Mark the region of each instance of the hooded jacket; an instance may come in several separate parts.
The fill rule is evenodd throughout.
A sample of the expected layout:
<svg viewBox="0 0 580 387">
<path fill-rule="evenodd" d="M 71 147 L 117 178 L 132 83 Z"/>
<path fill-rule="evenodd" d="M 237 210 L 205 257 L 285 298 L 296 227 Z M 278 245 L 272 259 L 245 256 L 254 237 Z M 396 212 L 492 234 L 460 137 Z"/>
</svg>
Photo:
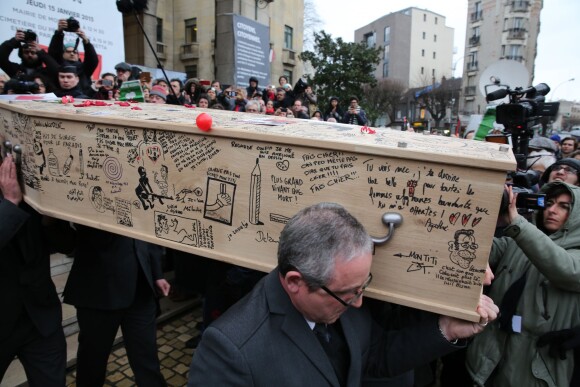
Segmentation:
<svg viewBox="0 0 580 387">
<path fill-rule="evenodd" d="M 476 337 L 468 348 L 467 368 L 475 382 L 479 385 L 486 383 L 495 387 L 533 386 L 568 386 L 574 366 L 572 351 L 568 352 L 567 359 L 563 360 L 549 356 L 549 346 L 537 347 L 538 337 L 546 333 L 575 327 L 580 324 L 580 204 L 580 188 L 560 182 L 554 182 L 543 186 L 541 192 L 546 193 L 561 185 L 570 192 L 573 202 L 568 218 L 562 228 L 549 235 L 519 215 L 506 229 L 507 237 L 494 239 L 489 262 L 495 274 L 489 295 L 497 305 L 501 305 L 507 290 L 525 274 L 526 280 L 523 291 L 516 304 L 515 315 L 521 316 L 521 333 L 509 333 L 501 329 L 497 320 Z M 538 211 L 535 224 L 543 225 L 543 211 Z"/>
</svg>

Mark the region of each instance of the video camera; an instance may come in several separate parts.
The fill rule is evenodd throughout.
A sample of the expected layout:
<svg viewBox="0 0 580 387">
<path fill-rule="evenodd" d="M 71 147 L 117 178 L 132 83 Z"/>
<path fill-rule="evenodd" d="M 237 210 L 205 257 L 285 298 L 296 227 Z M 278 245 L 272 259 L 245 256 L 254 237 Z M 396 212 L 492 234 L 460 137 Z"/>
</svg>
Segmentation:
<svg viewBox="0 0 580 387">
<path fill-rule="evenodd" d="M 8 80 L 5 85 L 5 89 L 9 89 L 13 90 L 14 94 L 36 94 L 39 90 L 39 86 L 37 82 L 27 80 L 27 79 L 19 75 L 18 77 Z"/>
<path fill-rule="evenodd" d="M 535 171 L 527 170 L 527 164 L 529 139 L 534 135 L 533 127 L 539 123 L 542 116 L 555 116 L 558 111 L 559 103 L 545 103 L 545 96 L 550 92 L 550 87 L 544 83 L 525 89 L 518 87 L 512 89 L 506 85 L 499 85 L 498 81 L 495 85 L 489 85 L 485 86 L 487 102 L 509 97 L 509 103 L 500 104 L 496 108 L 496 122 L 504 125 L 506 133 L 512 137 L 513 151 L 517 161 L 518 171 L 510 172 L 507 177 L 513 181 L 513 191 L 518 194 L 518 198 L 525 198 L 529 200 L 518 200 L 517 204 L 519 214 L 531 213 L 535 209 L 543 208 L 545 195 L 539 194 L 534 194 L 531 188 L 538 183 L 540 175 Z M 505 191 L 502 199 L 501 210 L 507 210 L 507 195 Z M 500 88 L 488 93 L 488 86 L 499 86 Z"/>
<path fill-rule="evenodd" d="M 550 92 L 550 87 L 543 82 L 538 85 L 524 89 L 520 87 L 512 89 L 507 85 L 502 85 L 498 84 L 485 86 L 486 94 L 486 100 L 489 102 L 504 98 L 509 96 L 509 103 L 500 104 L 496 108 L 496 122 L 504 125 L 506 132 L 512 136 L 513 147 L 513 151 L 517 161 L 519 169 L 525 170 L 527 166 L 526 162 L 529 151 L 528 150 L 529 139 L 533 136 L 533 127 L 539 123 L 541 117 L 548 116 L 554 116 L 558 113 L 559 102 L 545 103 L 545 96 Z M 491 86 L 499 86 L 500 88 L 489 93 L 487 88 Z"/>
<path fill-rule="evenodd" d="M 66 20 L 67 22 L 67 28 L 64 30 L 67 32 L 77 32 L 80 28 L 80 24 L 78 20 L 71 16 Z"/>
</svg>

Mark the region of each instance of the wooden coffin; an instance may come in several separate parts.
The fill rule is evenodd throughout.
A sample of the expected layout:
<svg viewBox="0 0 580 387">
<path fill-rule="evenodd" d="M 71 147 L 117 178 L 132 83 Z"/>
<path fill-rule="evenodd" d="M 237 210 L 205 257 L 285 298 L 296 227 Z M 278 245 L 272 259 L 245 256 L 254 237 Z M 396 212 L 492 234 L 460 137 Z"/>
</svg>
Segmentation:
<svg viewBox="0 0 580 387">
<path fill-rule="evenodd" d="M 373 281 L 368 291 L 368 296 L 422 309 L 476 321 L 476 310 L 507 170 L 515 169 L 515 160 L 511 151 L 497 144 L 382 129 L 372 129 L 340 124 L 165 105 L 143 104 L 96 106 L 27 101 L 23 102 L 0 102 L 0 136 L 22 148 L 21 167 L 26 201 L 39 211 L 52 216 L 262 271 L 268 271 L 275 267 L 279 234 L 287 220 L 303 207 L 322 201 L 339 202 L 356 216 L 377 240 L 390 233 L 382 218 L 401 220 L 387 243 L 376 246 L 373 268 Z M 196 125 L 196 119 L 202 112 L 214 119 L 210 132 L 202 131 Z"/>
</svg>

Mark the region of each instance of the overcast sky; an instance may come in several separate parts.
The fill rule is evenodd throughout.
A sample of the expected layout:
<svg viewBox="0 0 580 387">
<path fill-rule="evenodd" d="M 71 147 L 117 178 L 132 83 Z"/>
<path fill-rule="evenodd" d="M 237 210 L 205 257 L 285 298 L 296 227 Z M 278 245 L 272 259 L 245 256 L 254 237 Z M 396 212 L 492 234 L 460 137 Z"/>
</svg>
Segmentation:
<svg viewBox="0 0 580 387">
<path fill-rule="evenodd" d="M 534 83 L 546 82 L 552 89 L 547 99 L 555 98 L 580 101 L 580 23 L 577 19 L 580 15 L 580 0 L 545 0 L 541 15 L 541 25 L 538 43 L 538 55 L 536 59 Z M 408 1 L 402 0 L 358 0 L 354 1 L 314 0 L 318 13 L 324 24 L 323 29 L 335 38 L 341 37 L 346 41 L 353 41 L 355 30 L 387 14 L 411 7 L 426 9 L 446 17 L 446 25 L 455 29 L 454 46 L 457 52 L 452 63 L 457 63 L 455 77 L 462 77 L 463 59 L 467 11 L 467 0 L 449 0 L 443 1 L 421 0 Z M 529 85 L 509 85 L 513 87 Z M 572 77 L 576 80 L 568 82 Z"/>
</svg>

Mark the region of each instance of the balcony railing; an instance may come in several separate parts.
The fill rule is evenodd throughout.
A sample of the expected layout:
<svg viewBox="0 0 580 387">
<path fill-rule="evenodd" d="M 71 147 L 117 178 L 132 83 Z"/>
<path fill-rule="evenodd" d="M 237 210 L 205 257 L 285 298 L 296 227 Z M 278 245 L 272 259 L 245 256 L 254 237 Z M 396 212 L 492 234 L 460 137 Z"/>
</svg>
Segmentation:
<svg viewBox="0 0 580 387">
<path fill-rule="evenodd" d="M 471 13 L 471 21 L 473 22 L 481 20 L 483 15 L 482 12 L 483 11 L 479 11 Z"/>
<path fill-rule="evenodd" d="M 465 97 L 466 96 L 474 96 L 476 93 L 476 86 L 466 86 L 464 90 Z"/>
<path fill-rule="evenodd" d="M 469 71 L 473 71 L 478 69 L 478 62 L 476 61 L 472 62 L 467 63 L 467 70 Z"/>
<path fill-rule="evenodd" d="M 523 39 L 525 38 L 526 30 L 522 28 L 512 28 L 507 30 L 508 32 L 508 39 Z"/>
<path fill-rule="evenodd" d="M 524 58 L 523 56 L 519 56 L 507 55 L 502 59 L 512 60 L 519 61 L 517 62 L 521 62 L 525 59 Z"/>
<path fill-rule="evenodd" d="M 199 58 L 199 43 L 186 43 L 181 46 L 180 59 L 180 60 L 197 59 Z"/>
<path fill-rule="evenodd" d="M 469 44 L 473 46 L 476 45 L 478 45 L 480 41 L 480 36 L 478 35 L 474 36 L 472 36 L 469 40 Z"/>
<path fill-rule="evenodd" d="M 288 49 L 283 49 L 282 54 L 282 62 L 285 64 L 291 65 L 295 65 L 296 63 L 296 55 L 295 51 Z"/>
<path fill-rule="evenodd" d="M 512 11 L 513 12 L 525 12 L 528 10 L 529 6 L 529 1 L 512 1 L 511 5 Z"/>
<path fill-rule="evenodd" d="M 157 42 L 156 45 L 156 50 L 157 56 L 161 59 L 166 59 L 166 45 L 160 42 Z"/>
</svg>

